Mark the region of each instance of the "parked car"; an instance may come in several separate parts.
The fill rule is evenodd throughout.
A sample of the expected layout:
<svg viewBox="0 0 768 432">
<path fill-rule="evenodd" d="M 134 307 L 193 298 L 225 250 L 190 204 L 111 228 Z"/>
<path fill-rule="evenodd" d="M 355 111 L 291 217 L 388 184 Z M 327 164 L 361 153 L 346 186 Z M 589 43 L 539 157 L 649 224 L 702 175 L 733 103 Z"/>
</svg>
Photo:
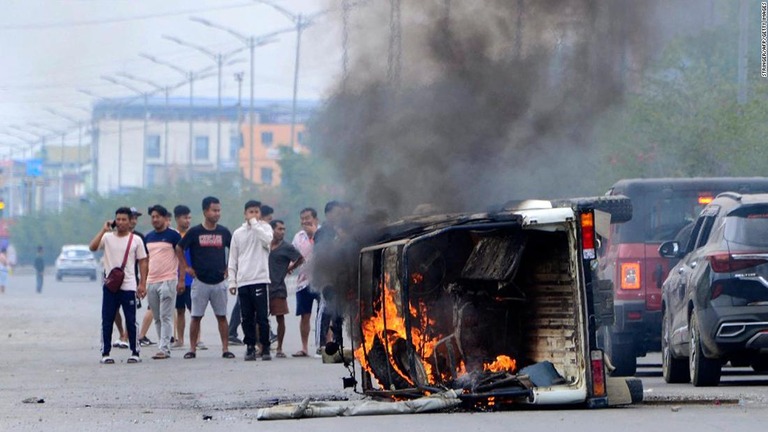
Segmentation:
<svg viewBox="0 0 768 432">
<path fill-rule="evenodd" d="M 637 358 L 661 349 L 661 285 L 670 269 L 675 266 L 677 259 L 666 259 L 658 256 L 658 247 L 665 241 L 675 240 L 682 229 L 694 221 L 702 209 L 720 193 L 728 191 L 743 193 L 768 193 L 768 177 L 721 177 L 717 178 L 657 178 L 620 180 L 608 190 L 608 195 L 623 195 L 631 198 L 633 210 L 632 219 L 625 223 L 612 225 L 610 237 L 604 238 L 602 246 L 598 250 L 600 267 L 598 271 L 600 278 L 613 281 L 614 290 L 615 324 L 603 328 L 600 335 L 601 346 L 609 356 L 615 369 L 612 376 L 630 376 L 636 374 Z"/>
<path fill-rule="evenodd" d="M 692 382 L 696 386 L 711 386 L 719 384 L 722 366 L 729 361 L 735 366 L 751 366 L 756 371 L 768 371 L 768 194 L 742 194 L 727 192 L 719 195 L 705 207 L 691 227 L 690 234 L 684 240 L 664 242 L 658 252 L 664 258 L 681 259 L 669 273 L 662 286 L 662 342 L 663 378 L 670 383 Z"/>
<path fill-rule="evenodd" d="M 96 280 L 100 267 L 94 255 L 89 249 L 87 245 L 64 245 L 62 250 L 56 261 L 56 279 L 60 281 L 66 276 L 75 276 L 88 277 L 92 280 Z"/>
</svg>

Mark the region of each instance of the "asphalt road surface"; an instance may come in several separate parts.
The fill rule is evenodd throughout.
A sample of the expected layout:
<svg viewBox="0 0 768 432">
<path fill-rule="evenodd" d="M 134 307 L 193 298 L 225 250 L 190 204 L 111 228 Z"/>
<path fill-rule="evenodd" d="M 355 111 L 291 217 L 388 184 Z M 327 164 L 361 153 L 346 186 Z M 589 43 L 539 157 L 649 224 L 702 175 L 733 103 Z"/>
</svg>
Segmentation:
<svg viewBox="0 0 768 432">
<path fill-rule="evenodd" d="M 317 358 L 293 358 L 243 362 L 244 347 L 232 347 L 236 360 L 221 359 L 221 347 L 210 308 L 202 322 L 202 337 L 210 349 L 198 352 L 198 359 L 182 360 L 183 351 L 173 351 L 171 360 L 151 360 L 155 347 L 142 349 L 143 363 L 127 365 L 128 351 L 113 349 L 114 365 L 99 365 L 100 285 L 82 278 L 57 282 L 49 274 L 42 294 L 35 294 L 33 274 L 27 269 L 20 269 L 11 277 L 5 294 L 0 297 L 0 431 L 32 430 L 51 431 L 153 430 L 263 430 L 267 431 L 392 430 L 498 431 L 548 429 L 575 431 L 619 430 L 623 432 L 657 430 L 736 431 L 762 430 L 768 421 L 768 376 L 751 374 L 750 369 L 726 368 L 721 387 L 700 389 L 687 385 L 669 385 L 662 381 L 658 354 L 642 359 L 638 375 L 644 380 L 646 403 L 629 407 L 596 410 L 576 409 L 519 410 L 487 413 L 458 412 L 399 416 L 310 419 L 265 422 L 256 420 L 257 408 L 280 402 L 296 402 L 308 397 L 315 399 L 353 399 L 361 396 L 342 388 L 341 378 L 348 375 L 340 364 L 324 364 Z M 285 350 L 289 354 L 299 349 L 297 318 L 289 315 Z M 150 340 L 158 339 L 153 327 L 149 333 Z"/>
</svg>

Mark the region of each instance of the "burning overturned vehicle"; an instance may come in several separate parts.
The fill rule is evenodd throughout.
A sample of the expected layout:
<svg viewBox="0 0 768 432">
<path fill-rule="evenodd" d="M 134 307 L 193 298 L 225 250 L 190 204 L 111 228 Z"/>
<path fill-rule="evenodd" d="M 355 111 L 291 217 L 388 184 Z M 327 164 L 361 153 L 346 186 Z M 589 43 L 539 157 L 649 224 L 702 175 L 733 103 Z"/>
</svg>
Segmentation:
<svg viewBox="0 0 768 432">
<path fill-rule="evenodd" d="M 387 226 L 385 238 L 360 250 L 358 291 L 350 313 L 354 355 L 359 365 L 364 394 L 403 400 L 452 390 L 465 405 L 486 407 L 514 404 L 580 404 L 592 407 L 628 404 L 642 400 L 642 383 L 634 378 L 608 378 L 609 363 L 595 341 L 598 326 L 612 324 L 613 307 L 611 282 L 595 279 L 596 253 L 601 235 L 608 235 L 608 224 L 624 222 L 631 217 L 631 203 L 623 196 L 553 201 L 527 201 L 495 213 L 447 215 L 412 218 Z"/>
<path fill-rule="evenodd" d="M 346 318 L 352 338 L 353 362 L 336 343 L 325 346 L 326 355 L 340 357 L 353 376 L 344 379 L 345 387 L 356 387 L 359 379 L 364 394 L 373 398 L 391 400 L 309 402 L 260 409 L 259 420 L 315 417 L 426 412 L 455 407 L 495 409 L 518 405 L 578 405 L 596 407 L 631 404 L 642 400 L 642 382 L 635 378 L 609 377 L 610 363 L 596 343 L 597 328 L 613 323 L 613 283 L 595 278 L 597 249 L 601 238 L 609 233 L 609 225 L 631 219 L 631 202 L 624 196 L 601 197 L 553 201 L 525 201 L 493 213 L 411 217 L 385 227 L 373 243 L 358 249 L 356 270 L 346 276 L 357 275 L 356 285 L 347 293 Z"/>
</svg>

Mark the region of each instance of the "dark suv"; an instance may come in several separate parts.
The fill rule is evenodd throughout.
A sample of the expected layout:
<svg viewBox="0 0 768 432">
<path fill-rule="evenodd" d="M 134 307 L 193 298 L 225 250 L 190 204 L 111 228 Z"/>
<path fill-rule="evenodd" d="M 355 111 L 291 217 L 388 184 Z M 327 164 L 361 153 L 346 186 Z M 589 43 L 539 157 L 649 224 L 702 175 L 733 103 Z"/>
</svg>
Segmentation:
<svg viewBox="0 0 768 432">
<path fill-rule="evenodd" d="M 743 193 L 768 193 L 768 177 L 717 177 L 712 178 L 649 178 L 620 180 L 608 190 L 608 195 L 622 195 L 631 198 L 633 212 L 632 219 L 626 223 L 612 224 L 611 236 L 606 236 L 598 249 L 599 259 L 598 275 L 600 279 L 612 280 L 614 289 L 615 321 L 612 326 L 603 326 L 599 335 L 601 344 L 610 358 L 615 369 L 611 375 L 618 376 L 635 375 L 638 358 L 661 349 L 661 285 L 668 272 L 675 266 L 677 259 L 666 259 L 659 256 L 658 249 L 664 241 L 679 240 L 679 232 L 697 218 L 702 209 L 720 193 L 728 191 Z"/>
<path fill-rule="evenodd" d="M 722 365 L 729 361 L 735 366 L 752 366 L 755 371 L 768 371 L 768 194 L 742 194 L 727 192 L 719 195 L 705 207 L 689 228 L 690 234 L 662 244 L 658 253 L 665 258 L 680 258 L 679 262 L 671 269 L 662 287 L 662 351 L 664 380 L 671 383 L 691 382 L 696 386 L 710 386 L 719 384 Z"/>
</svg>

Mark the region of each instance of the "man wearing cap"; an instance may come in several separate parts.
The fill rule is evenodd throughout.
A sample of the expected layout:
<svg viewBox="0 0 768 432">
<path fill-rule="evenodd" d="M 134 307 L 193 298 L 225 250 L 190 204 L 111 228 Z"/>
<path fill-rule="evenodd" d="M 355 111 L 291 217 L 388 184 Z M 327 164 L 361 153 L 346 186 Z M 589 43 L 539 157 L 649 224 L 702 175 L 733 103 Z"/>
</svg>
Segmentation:
<svg viewBox="0 0 768 432">
<path fill-rule="evenodd" d="M 172 322 L 177 290 L 184 291 L 184 284 L 178 285 L 178 271 L 179 265 L 175 250 L 176 245 L 181 241 L 181 235 L 176 231 L 168 228 L 167 218 L 170 214 L 166 208 L 158 204 L 149 208 L 148 212 L 151 217 L 151 222 L 154 230 L 146 235 L 146 245 L 150 252 L 149 267 L 147 278 L 147 296 L 150 309 L 151 308 L 159 340 L 159 351 L 152 358 L 157 360 L 170 358 L 171 340 L 173 328 Z"/>
</svg>

